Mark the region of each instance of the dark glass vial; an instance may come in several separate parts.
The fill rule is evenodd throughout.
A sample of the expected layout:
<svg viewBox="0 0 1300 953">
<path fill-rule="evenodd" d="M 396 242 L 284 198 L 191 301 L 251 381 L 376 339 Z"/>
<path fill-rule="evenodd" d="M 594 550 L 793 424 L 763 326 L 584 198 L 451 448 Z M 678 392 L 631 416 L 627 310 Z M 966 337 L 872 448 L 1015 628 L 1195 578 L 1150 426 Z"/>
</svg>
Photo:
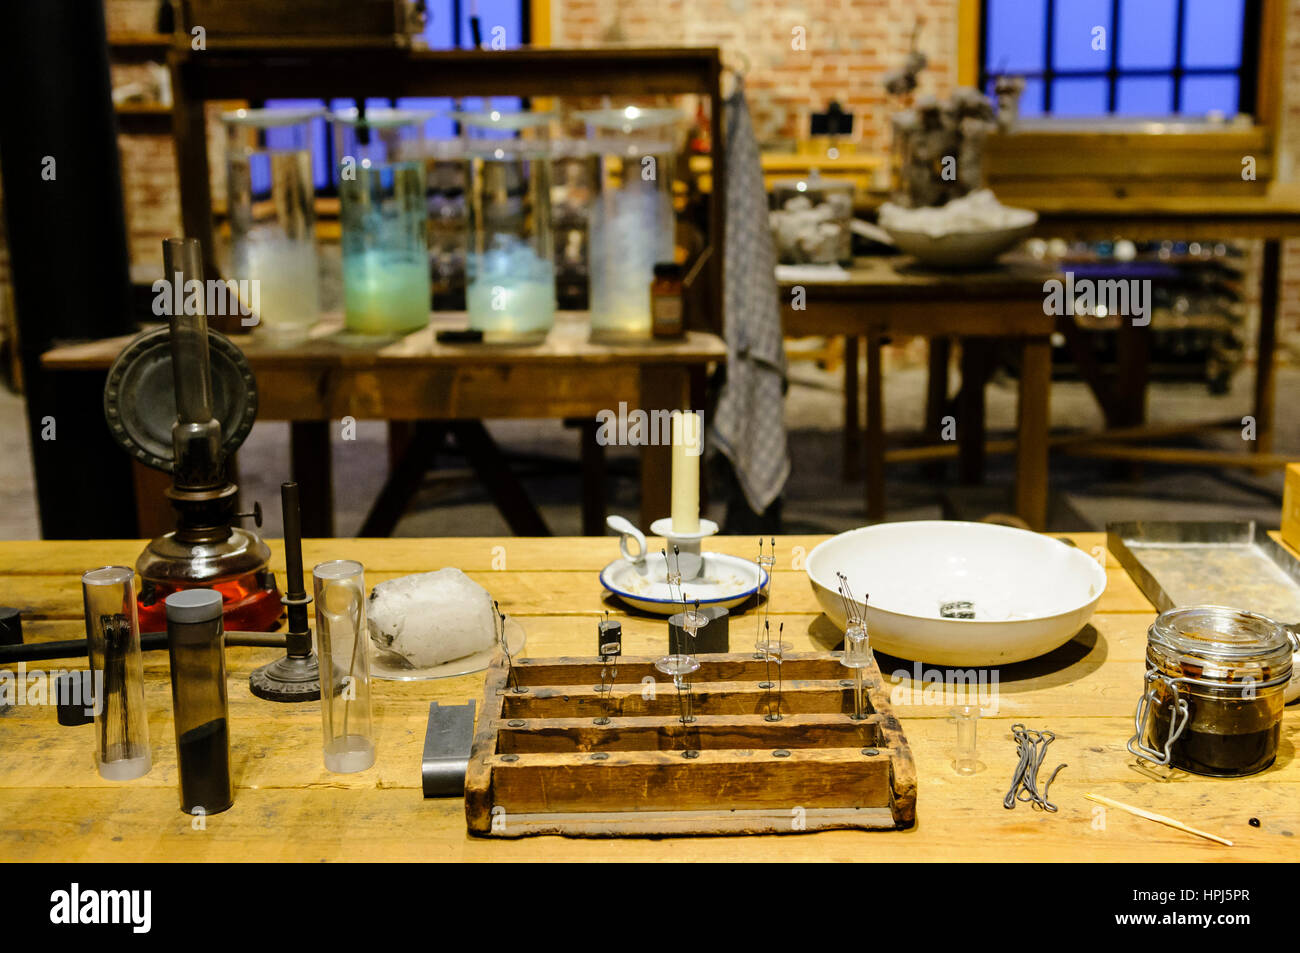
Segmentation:
<svg viewBox="0 0 1300 953">
<path fill-rule="evenodd" d="M 185 813 L 210 815 L 227 810 L 233 803 L 228 726 L 228 712 L 221 593 L 210 589 L 190 589 L 171 594 L 165 599 L 177 752 L 181 808 Z"/>
</svg>

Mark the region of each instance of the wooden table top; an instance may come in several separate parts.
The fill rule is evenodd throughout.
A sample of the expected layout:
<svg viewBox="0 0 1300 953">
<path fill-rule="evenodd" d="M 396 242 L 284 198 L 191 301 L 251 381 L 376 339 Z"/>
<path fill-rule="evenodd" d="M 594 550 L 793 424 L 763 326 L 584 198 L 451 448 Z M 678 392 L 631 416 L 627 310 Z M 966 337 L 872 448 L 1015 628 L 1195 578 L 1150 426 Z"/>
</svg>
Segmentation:
<svg viewBox="0 0 1300 953">
<path fill-rule="evenodd" d="M 1086 240 L 1103 240 L 1118 237 L 1134 240 L 1191 239 L 1239 240 L 1288 238 L 1300 235 L 1300 183 L 1273 183 L 1266 192 L 1256 195 L 1218 194 L 1203 192 L 1193 195 L 1174 194 L 1129 196 L 1099 195 L 1083 197 L 1065 191 L 1056 193 L 1010 194 L 1006 203 L 1031 208 L 1040 214 L 1036 232 L 1045 236 L 1063 236 Z"/>
<path fill-rule="evenodd" d="M 1041 305 L 1043 282 L 1058 275 L 1056 268 L 1024 258 L 1010 258 L 989 269 L 949 270 L 922 267 L 909 256 L 886 256 L 865 256 L 856 258 L 845 279 L 782 280 L 778 282 L 784 293 L 796 286 L 803 286 L 819 300 L 842 298 L 863 302 L 900 303 L 917 301 L 938 302 L 958 298 L 962 300 L 1037 300 Z"/>
<path fill-rule="evenodd" d="M 980 724 L 979 758 L 988 768 L 963 778 L 951 769 L 955 733 L 946 702 L 929 703 L 905 662 L 879 657 L 887 683 L 901 669 L 896 709 L 913 751 L 918 775 L 917 826 L 901 833 L 848 831 L 759 837 L 581 840 L 553 837 L 495 840 L 468 837 L 461 799 L 425 800 L 421 794 L 420 762 L 429 702 L 480 702 L 483 674 L 423 683 L 374 682 L 377 764 L 358 775 L 329 774 L 322 765 L 319 704 L 285 705 L 254 699 L 247 690 L 248 672 L 276 656 L 276 649 L 228 649 L 233 769 L 237 785 L 234 807 L 195 830 L 179 808 L 166 653 L 146 653 L 146 691 L 154 766 L 147 776 L 125 784 L 101 781 L 92 764 L 92 728 L 58 727 L 51 706 L 17 706 L 0 715 L 0 860 L 531 860 L 986 860 L 1054 861 L 1293 860 L 1300 855 L 1300 709 L 1287 709 L 1277 764 L 1259 775 L 1231 781 L 1186 776 L 1161 782 L 1125 751 L 1143 675 L 1143 651 L 1153 608 L 1104 546 L 1103 533 L 1073 534 L 1076 544 L 1107 561 L 1108 588 L 1091 623 L 1060 651 L 1001 671 L 997 713 Z M 602 610 L 624 615 L 617 603 L 604 603 L 596 572 L 618 553 L 614 538 L 315 540 L 305 543 L 305 565 L 336 556 L 363 561 L 368 583 L 454 564 L 485 586 L 527 630 L 527 657 L 583 654 Z M 0 542 L 0 603 L 24 608 L 27 641 L 82 637 L 79 577 L 86 567 L 133 562 L 142 545 L 139 541 Z M 772 613 L 798 651 L 829 650 L 840 638 L 820 613 L 799 561 L 822 537 L 778 537 Z M 1050 789 L 1059 814 L 1001 806 L 1017 760 L 1009 729 L 1016 722 L 1057 732 L 1045 770 L 1067 763 Z M 1113 810 L 1101 816 L 1086 791 L 1165 814 L 1237 842 L 1229 848 Z M 645 655 L 663 649 L 663 621 L 624 616 L 625 651 Z M 753 537 L 717 537 L 708 548 L 753 557 Z M 732 620 L 732 648 L 747 644 L 754 616 L 749 609 Z M 272 540 L 274 569 L 283 572 L 283 548 Z M 75 667 L 63 660 L 29 666 Z"/>
<path fill-rule="evenodd" d="M 467 320 L 463 313 L 439 312 L 433 316 L 429 326 L 398 339 L 371 339 L 342 336 L 342 317 L 328 316 L 313 328 L 305 342 L 278 346 L 259 333 L 230 336 L 248 358 L 251 368 L 368 369 L 460 366 L 538 366 L 700 364 L 726 359 L 726 345 L 720 337 L 708 332 L 690 331 L 682 339 L 632 341 L 612 343 L 590 341 L 588 315 L 583 312 L 557 312 L 555 326 L 543 342 L 528 345 L 450 344 L 436 341 L 436 330 L 466 328 Z M 96 370 L 108 368 L 133 335 L 65 345 L 51 349 L 41 356 L 45 367 L 59 370 Z"/>
</svg>

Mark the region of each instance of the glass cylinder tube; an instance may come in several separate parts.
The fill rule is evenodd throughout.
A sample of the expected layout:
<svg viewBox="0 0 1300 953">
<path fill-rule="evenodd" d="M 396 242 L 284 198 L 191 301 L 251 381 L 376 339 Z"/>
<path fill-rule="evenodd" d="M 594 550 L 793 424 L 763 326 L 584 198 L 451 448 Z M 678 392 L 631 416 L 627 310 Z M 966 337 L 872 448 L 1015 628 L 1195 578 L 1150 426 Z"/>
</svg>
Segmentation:
<svg viewBox="0 0 1300 953">
<path fill-rule="evenodd" d="M 221 115 L 227 135 L 227 206 L 231 232 L 229 276 L 237 282 L 239 298 L 251 315 L 241 317 L 276 342 L 301 340 L 320 315 L 318 263 L 315 236 L 314 176 L 311 136 L 312 123 L 324 114 L 319 110 L 287 109 L 241 109 Z"/>
<path fill-rule="evenodd" d="M 873 664 L 873 654 L 871 649 L 868 630 L 865 625 L 850 622 L 845 631 L 844 649 L 841 659 L 841 664 L 854 671 L 854 718 L 860 720 L 867 716 L 866 691 L 863 670 Z"/>
<path fill-rule="evenodd" d="M 681 119 L 674 109 L 644 109 L 630 105 L 621 109 L 594 110 L 577 113 L 588 125 L 593 147 L 601 153 L 600 191 L 591 205 L 589 231 L 590 315 L 593 336 L 601 339 L 648 338 L 651 334 L 650 288 L 656 264 L 674 262 L 676 221 L 671 193 L 675 152 L 673 125 Z"/>
<path fill-rule="evenodd" d="M 975 774 L 978 770 L 977 729 L 980 713 L 979 705 L 967 705 L 953 708 L 952 715 L 956 724 L 956 751 L 953 767 L 957 774 L 967 776 Z"/>
<path fill-rule="evenodd" d="M 165 599 L 181 806 L 185 813 L 211 815 L 228 809 L 233 802 L 228 723 L 228 707 L 221 594 L 214 589 L 190 589 L 171 594 Z"/>
<path fill-rule="evenodd" d="M 365 613 L 364 566 L 353 560 L 335 560 L 318 564 L 313 571 L 316 626 L 316 645 L 321 677 L 321 704 L 324 738 L 324 761 L 328 770 L 342 774 L 364 770 L 374 763 L 374 751 Z"/>
<path fill-rule="evenodd" d="M 334 125 L 341 214 L 345 328 L 355 334 L 385 336 L 407 334 L 429 324 L 431 297 L 428 250 L 425 163 L 420 154 L 424 126 L 433 113 L 374 108 L 363 115 L 352 109 L 330 115 Z"/>
<path fill-rule="evenodd" d="M 85 622 L 92 683 L 96 749 L 96 764 L 101 777 L 110 780 L 129 780 L 147 774 L 152 766 L 143 689 L 142 659 L 136 610 L 134 571 L 128 567 L 110 566 L 86 572 L 82 578 Z"/>
<path fill-rule="evenodd" d="M 466 258 L 468 242 L 468 192 L 469 162 L 463 141 L 445 140 L 427 140 L 419 149 L 426 175 L 427 229 L 433 306 L 435 310 L 465 311 L 466 306 Z"/>
<path fill-rule="evenodd" d="M 469 215 L 471 229 L 467 269 L 467 309 L 471 329 L 483 331 L 485 341 L 511 343 L 542 341 L 554 325 L 556 306 L 554 244 L 550 207 L 550 164 L 544 146 L 521 140 L 472 142 Z"/>
</svg>

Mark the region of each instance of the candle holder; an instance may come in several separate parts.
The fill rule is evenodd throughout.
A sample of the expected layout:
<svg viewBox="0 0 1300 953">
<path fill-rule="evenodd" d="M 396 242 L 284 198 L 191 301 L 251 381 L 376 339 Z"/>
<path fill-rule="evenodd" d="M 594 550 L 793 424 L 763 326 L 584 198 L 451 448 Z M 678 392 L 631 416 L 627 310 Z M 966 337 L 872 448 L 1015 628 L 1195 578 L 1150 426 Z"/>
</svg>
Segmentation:
<svg viewBox="0 0 1300 953">
<path fill-rule="evenodd" d="M 703 558 L 701 552 L 701 540 L 719 532 L 719 526 L 712 521 L 704 518 L 699 519 L 699 530 L 694 533 L 674 532 L 671 517 L 664 517 L 652 523 L 650 529 L 653 534 L 663 538 L 669 542 L 669 551 L 677 553 L 674 558 L 676 567 L 684 581 L 698 578 L 703 569 Z"/>
</svg>

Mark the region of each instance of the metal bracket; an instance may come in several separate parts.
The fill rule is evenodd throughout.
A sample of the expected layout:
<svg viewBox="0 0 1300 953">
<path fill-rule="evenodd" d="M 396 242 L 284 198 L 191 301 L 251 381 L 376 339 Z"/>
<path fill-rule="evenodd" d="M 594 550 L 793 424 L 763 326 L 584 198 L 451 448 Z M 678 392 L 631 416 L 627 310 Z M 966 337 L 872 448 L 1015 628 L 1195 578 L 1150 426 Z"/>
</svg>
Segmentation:
<svg viewBox="0 0 1300 953">
<path fill-rule="evenodd" d="M 422 784 L 424 798 L 463 796 L 465 776 L 472 746 L 475 718 L 475 701 L 469 700 L 464 705 L 440 706 L 438 702 L 431 702 L 422 759 Z"/>
</svg>

